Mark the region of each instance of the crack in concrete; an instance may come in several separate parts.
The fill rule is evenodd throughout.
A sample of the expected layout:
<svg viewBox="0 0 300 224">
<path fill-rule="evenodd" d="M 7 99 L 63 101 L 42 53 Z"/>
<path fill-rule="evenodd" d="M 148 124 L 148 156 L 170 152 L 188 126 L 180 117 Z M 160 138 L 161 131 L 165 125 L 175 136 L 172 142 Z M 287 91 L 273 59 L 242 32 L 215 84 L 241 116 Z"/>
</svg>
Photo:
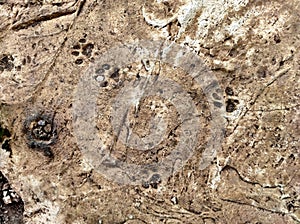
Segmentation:
<svg viewBox="0 0 300 224">
<path fill-rule="evenodd" d="M 248 110 L 250 111 L 253 112 L 257 111 L 260 112 L 266 112 L 281 111 L 288 111 L 292 109 L 296 108 L 300 106 L 300 104 L 296 104 L 296 105 L 289 107 L 282 108 L 266 109 Z"/>
<path fill-rule="evenodd" d="M 257 209 L 267 212 L 275 214 L 284 215 L 282 216 L 289 215 L 291 214 L 287 213 L 280 211 L 276 211 L 269 209 L 259 206 L 253 205 L 254 204 L 250 204 L 243 202 L 238 201 L 231 199 L 223 198 L 219 198 L 223 201 L 233 203 L 240 205 L 244 205 L 256 208 Z"/>
<path fill-rule="evenodd" d="M 269 189 L 273 189 L 277 188 L 281 190 L 283 186 L 284 185 L 271 185 L 267 186 L 262 184 L 261 183 L 247 180 L 242 176 L 236 168 L 230 165 L 226 165 L 222 168 L 221 172 L 222 174 L 222 171 L 227 170 L 234 170 L 239 177 L 241 181 L 245 182 L 245 183 L 253 185 L 253 186 L 258 185 L 262 188 Z"/>
<path fill-rule="evenodd" d="M 52 20 L 61 17 L 65 16 L 70 15 L 76 12 L 76 8 L 73 8 L 69 9 L 69 8 L 61 11 L 53 12 L 49 14 L 47 14 L 41 15 L 35 18 L 32 18 L 24 22 L 17 23 L 11 27 L 11 29 L 17 31 L 23 29 L 27 29 L 28 27 L 37 23 Z"/>
</svg>

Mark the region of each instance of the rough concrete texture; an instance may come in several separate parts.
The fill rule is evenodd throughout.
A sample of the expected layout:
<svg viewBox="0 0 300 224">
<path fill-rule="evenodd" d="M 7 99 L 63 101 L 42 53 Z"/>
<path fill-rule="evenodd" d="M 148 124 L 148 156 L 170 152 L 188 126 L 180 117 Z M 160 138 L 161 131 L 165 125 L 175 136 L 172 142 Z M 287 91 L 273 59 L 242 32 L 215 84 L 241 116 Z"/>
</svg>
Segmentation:
<svg viewBox="0 0 300 224">
<path fill-rule="evenodd" d="M 7 223 L 146 223 L 221 223 L 286 224 L 300 223 L 300 126 L 300 51 L 300 2 L 296 0 L 283 1 L 235 0 L 158 0 L 154 1 L 92 0 L 0 0 L 0 102 L 0 138 L 2 145 L 0 152 L 0 204 L 0 223 Z M 80 149 L 73 127 L 74 116 L 73 109 L 75 90 L 86 70 L 97 62 L 97 58 L 112 47 L 135 41 L 152 39 L 173 41 L 195 53 L 218 80 L 226 111 L 223 116 L 226 120 L 222 146 L 215 154 L 209 166 L 204 169 L 199 168 L 203 143 L 208 140 L 210 111 L 204 94 L 182 70 L 162 64 L 158 75 L 172 79 L 182 86 L 196 103 L 200 119 L 205 129 L 200 134 L 196 152 L 181 169 L 165 180 L 154 177 L 141 185 L 121 185 L 112 181 L 91 165 Z M 141 100 L 137 117 L 133 108 L 128 113 L 135 133 L 145 138 L 150 131 L 148 121 L 158 113 L 167 121 L 168 136 L 163 136 L 165 140 L 155 149 L 145 152 L 126 147 L 116 140 L 110 125 L 112 99 L 117 94 L 120 81 L 129 82 L 135 79 L 138 71 L 142 77 L 148 75 L 141 62 L 122 68 L 101 87 L 105 88 L 97 102 L 98 114 L 96 126 L 99 130 L 98 137 L 108 142 L 117 141 L 110 150 L 116 158 L 132 163 L 148 163 L 162 160 L 178 142 L 180 131 L 176 129 L 180 124 L 174 105 L 159 97 L 146 97 Z"/>
</svg>

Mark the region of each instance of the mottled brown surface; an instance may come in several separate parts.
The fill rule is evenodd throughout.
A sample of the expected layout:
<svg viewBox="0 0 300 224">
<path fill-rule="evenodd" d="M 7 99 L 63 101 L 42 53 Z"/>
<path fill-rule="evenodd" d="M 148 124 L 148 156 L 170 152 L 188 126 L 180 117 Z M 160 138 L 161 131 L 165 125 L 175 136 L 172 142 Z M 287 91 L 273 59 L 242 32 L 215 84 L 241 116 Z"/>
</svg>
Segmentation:
<svg viewBox="0 0 300 224">
<path fill-rule="evenodd" d="M 0 119 L 1 129 L 7 128 L 12 136 L 0 136 L 1 142 L 8 138 L 12 154 L 2 145 L 0 152 L 0 170 L 24 203 L 24 223 L 216 223 L 291 224 L 300 222 L 300 177 L 299 170 L 300 104 L 300 59 L 300 5 L 298 0 L 284 1 L 227 1 L 222 4 L 212 0 L 191 7 L 198 10 L 181 11 L 190 1 L 167 1 L 163 3 L 139 0 L 125 1 L 95 1 L 91 0 L 65 1 L 22 1 L 0 0 L 0 70 L 1 108 Z M 116 45 L 143 39 L 169 39 L 185 45 L 197 54 L 218 79 L 226 105 L 226 133 L 222 146 L 209 167 L 203 170 L 199 168 L 200 152 L 196 153 L 180 171 L 154 187 L 119 185 L 107 179 L 99 172 L 91 167 L 78 148 L 72 125 L 73 113 L 72 108 L 74 89 L 87 68 L 97 60 L 97 56 Z M 29 144 L 23 122 L 46 115 L 49 122 L 55 122 L 57 137 L 48 147 Z M 142 101 L 139 119 L 134 120 L 136 130 L 141 136 L 148 133 L 146 120 L 167 105 L 166 119 L 170 122 L 168 127 L 172 129 L 176 123 L 176 114 L 173 107 L 162 100 L 156 98 L 155 110 L 150 114 L 151 97 Z M 197 105 L 203 112 L 200 118 L 205 122 L 209 114 L 202 91 L 193 88 L 193 82 L 181 72 L 161 70 L 162 74 L 172 78 L 190 92 L 193 99 L 203 101 Z M 164 151 L 171 150 L 176 141 L 176 133 L 163 143 L 163 150 L 144 156 L 120 145 L 114 153 L 121 158 L 131 155 L 128 159 L 137 163 L 162 159 Z M 98 106 L 104 117 L 98 124 L 100 136 L 110 128 L 109 121 L 109 94 L 99 98 Z M 208 132 L 204 131 L 199 139 L 204 142 Z M 16 213 L 10 216 L 20 216 L 20 210 L 16 209 Z M 49 149 L 53 155 L 49 157 Z"/>
</svg>

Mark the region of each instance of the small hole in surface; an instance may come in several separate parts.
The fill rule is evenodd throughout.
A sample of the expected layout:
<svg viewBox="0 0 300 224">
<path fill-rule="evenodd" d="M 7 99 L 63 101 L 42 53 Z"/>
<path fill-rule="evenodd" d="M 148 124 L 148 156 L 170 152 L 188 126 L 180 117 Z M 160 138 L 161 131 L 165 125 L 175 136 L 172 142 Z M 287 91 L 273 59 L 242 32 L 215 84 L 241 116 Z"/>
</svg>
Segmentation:
<svg viewBox="0 0 300 224">
<path fill-rule="evenodd" d="M 103 64 L 102 67 L 103 69 L 108 70 L 110 69 L 110 65 L 108 64 Z"/>
<path fill-rule="evenodd" d="M 226 111 L 230 113 L 236 110 L 236 105 L 235 105 L 233 100 L 229 99 L 230 100 L 226 101 Z"/>
<path fill-rule="evenodd" d="M 233 89 L 230 87 L 226 87 L 225 92 L 226 94 L 231 96 L 234 95 Z"/>
<path fill-rule="evenodd" d="M 75 59 L 75 64 L 79 65 L 83 63 L 83 59 L 77 59 L 76 61 Z"/>
<path fill-rule="evenodd" d="M 79 56 L 80 53 L 78 51 L 74 51 L 70 53 L 75 56 Z"/>
<path fill-rule="evenodd" d="M 101 82 L 104 81 L 105 78 L 103 77 L 105 76 L 99 75 L 95 77 L 95 79 L 97 82 Z"/>
<path fill-rule="evenodd" d="M 223 104 L 219 102 L 215 101 L 213 102 L 214 106 L 215 106 L 219 108 L 221 108 Z"/>
<path fill-rule="evenodd" d="M 107 87 L 108 86 L 108 82 L 106 81 L 103 82 L 99 85 L 102 87 Z"/>
<path fill-rule="evenodd" d="M 78 50 L 79 48 L 80 50 L 80 46 L 78 45 L 74 45 L 73 48 L 74 49 Z"/>
<path fill-rule="evenodd" d="M 105 72 L 104 69 L 100 68 L 101 69 L 98 69 L 94 72 L 97 74 L 101 74 Z"/>
</svg>

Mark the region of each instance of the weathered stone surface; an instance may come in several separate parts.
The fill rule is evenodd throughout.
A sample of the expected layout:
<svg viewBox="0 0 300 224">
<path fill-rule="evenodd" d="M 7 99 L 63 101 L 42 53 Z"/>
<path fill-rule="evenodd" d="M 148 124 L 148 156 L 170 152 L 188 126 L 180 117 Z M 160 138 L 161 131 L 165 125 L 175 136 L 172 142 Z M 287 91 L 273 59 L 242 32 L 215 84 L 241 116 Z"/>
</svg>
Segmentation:
<svg viewBox="0 0 300 224">
<path fill-rule="evenodd" d="M 205 0 L 144 1 L 140 0 L 124 1 L 95 1 L 91 0 L 67 1 L 22 1 L 0 0 L 0 103 L 0 138 L 2 145 L 0 152 L 0 170 L 9 186 L 15 191 L 20 203 L 13 209 L 1 199 L 0 220 L 6 223 L 18 223 L 24 208 L 23 223 L 264 223 L 300 223 L 300 140 L 300 73 L 300 6 L 299 1 Z M 124 144 L 126 137 L 114 132 L 112 124 L 114 99 L 123 87 L 144 78 L 155 77 L 170 79 L 178 84 L 194 103 L 201 128 L 197 140 L 197 147 L 192 157 L 168 178 L 152 173 L 140 185 L 118 184 L 91 163 L 91 158 L 99 156 L 94 148 L 88 153 L 82 149 L 74 125 L 79 116 L 85 117 L 80 111 L 73 112 L 79 98 L 84 106 L 88 101 L 88 94 L 82 96 L 78 88 L 89 70 L 98 67 L 91 82 L 98 82 L 101 95 L 97 96 L 95 122 L 90 126 L 98 129 L 96 136 L 90 136 L 91 146 L 95 138 L 100 138 L 113 156 L 123 162 L 134 164 L 147 164 L 163 162 L 181 140 L 182 120 L 170 98 L 166 99 L 160 96 L 147 96 L 137 100 L 137 107 L 132 107 L 127 111 L 128 127 L 140 138 L 145 138 L 160 128 L 167 131 L 159 135 L 163 140 L 148 150 L 137 149 Z M 114 47 L 147 40 L 168 40 L 185 47 L 186 58 L 195 53 L 203 63 L 200 74 L 210 74 L 216 78 L 219 86 L 211 97 L 216 100 L 211 108 L 206 90 L 214 87 L 213 83 L 205 89 L 201 89 L 196 76 L 189 75 L 182 67 L 165 64 L 160 59 L 139 61 L 116 69 L 108 66 L 119 60 L 115 55 L 106 56 L 111 63 L 98 68 L 99 57 Z M 224 136 L 217 151 L 205 151 L 206 143 L 218 144 L 209 142 L 214 115 L 212 108 L 219 108 L 225 121 Z M 173 55 L 179 64 L 192 63 L 181 55 Z M 180 157 L 171 168 L 180 167 Z M 161 117 L 166 123 L 158 122 Z"/>
</svg>

